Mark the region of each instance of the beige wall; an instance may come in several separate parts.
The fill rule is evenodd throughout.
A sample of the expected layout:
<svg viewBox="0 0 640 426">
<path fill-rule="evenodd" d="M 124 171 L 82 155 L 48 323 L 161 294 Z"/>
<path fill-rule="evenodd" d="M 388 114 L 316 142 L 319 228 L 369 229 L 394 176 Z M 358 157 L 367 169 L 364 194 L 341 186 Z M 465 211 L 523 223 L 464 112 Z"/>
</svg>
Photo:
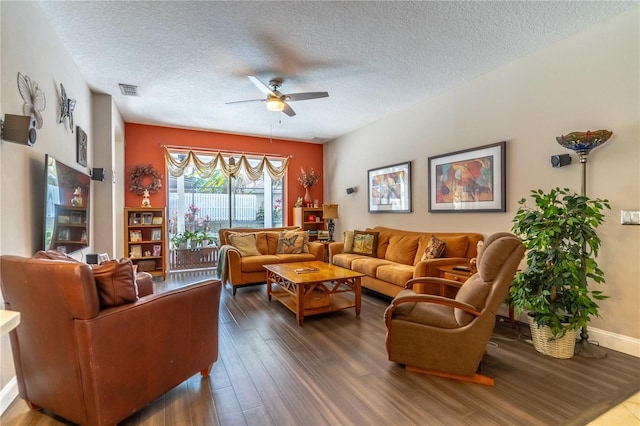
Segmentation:
<svg viewBox="0 0 640 426">
<path fill-rule="evenodd" d="M 47 105 L 42 114 L 44 123 L 42 128 L 38 130 L 36 144 L 32 147 L 4 141 L 0 141 L 0 254 L 13 254 L 29 256 L 41 248 L 44 184 L 44 156 L 49 154 L 68 165 L 87 173 L 91 167 L 102 167 L 111 168 L 110 164 L 93 163 L 95 133 L 93 129 L 92 112 L 92 93 L 66 50 L 60 42 L 36 2 L 15 2 L 1 1 L 0 5 L 1 29 L 1 67 L 0 96 L 1 114 L 22 114 L 23 101 L 18 91 L 17 77 L 18 71 L 30 77 L 45 94 Z M 88 167 L 83 167 L 76 163 L 76 133 L 71 133 L 67 125 L 58 124 L 60 83 L 64 86 L 69 97 L 76 99 L 77 105 L 74 114 L 74 124 L 80 126 L 88 134 Z M 8 335 L 0 338 L 0 413 L 17 394 Z M 91 242 L 95 241 L 95 222 L 100 218 L 93 201 L 89 207 L 91 211 L 90 236 Z M 73 256 L 79 258 L 95 251 L 92 246 Z M 96 193 L 96 184 L 91 182 L 92 201 L 101 196 Z"/>
<path fill-rule="evenodd" d="M 343 230 L 378 225 L 417 230 L 458 231 L 475 231 L 487 234 L 510 229 L 518 199 L 528 196 L 530 189 L 547 189 L 558 186 L 580 191 L 581 170 L 575 154 L 571 167 L 551 168 L 550 155 L 570 152 L 557 144 L 554 137 L 574 131 L 609 129 L 615 133 L 608 143 L 592 151 L 588 167 L 588 196 L 610 199 L 612 210 L 600 232 L 603 242 L 599 260 L 609 282 L 603 288 L 611 298 L 601 303 L 601 318 L 591 321 L 591 338 L 606 346 L 640 355 L 640 226 L 620 226 L 620 209 L 640 209 L 640 29 L 640 7 L 488 73 L 468 83 L 452 89 L 325 145 L 325 199 L 339 203 L 339 219 L 335 221 L 338 236 Z M 427 158 L 431 156 L 496 142 L 507 140 L 507 213 L 428 213 L 427 194 Z M 367 169 L 406 161 L 412 161 L 413 187 L 413 212 L 409 214 L 368 214 L 367 209 Z M 345 188 L 358 185 L 358 192 L 347 196 Z"/>
</svg>

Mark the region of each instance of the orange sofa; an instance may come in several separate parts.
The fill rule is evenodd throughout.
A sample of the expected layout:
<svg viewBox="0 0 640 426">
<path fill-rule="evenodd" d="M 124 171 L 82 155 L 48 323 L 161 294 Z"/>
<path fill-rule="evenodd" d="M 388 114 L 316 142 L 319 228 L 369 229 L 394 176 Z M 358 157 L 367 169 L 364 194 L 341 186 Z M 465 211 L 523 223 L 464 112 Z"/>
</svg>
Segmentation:
<svg viewBox="0 0 640 426">
<path fill-rule="evenodd" d="M 228 283 L 232 285 L 234 297 L 238 287 L 266 282 L 266 272 L 262 265 L 271 264 L 319 260 L 324 262 L 325 252 L 324 244 L 312 241 L 308 243 L 309 253 L 289 254 L 277 254 L 277 246 L 280 233 L 284 231 L 296 231 L 301 229 L 295 226 L 275 228 L 223 228 L 219 230 L 219 239 L 221 247 L 218 269 L 218 275 L 224 283 Z M 256 241 L 260 255 L 252 256 L 242 256 L 240 252 L 231 245 L 230 236 L 239 233 L 255 233 Z"/>
<path fill-rule="evenodd" d="M 403 288 L 406 282 L 413 278 L 429 276 L 441 276 L 438 267 L 449 265 L 468 265 L 471 259 L 477 256 L 477 243 L 483 240 L 483 235 L 478 233 L 448 233 L 407 231 L 383 227 L 368 228 L 363 232 L 378 232 L 376 256 L 370 256 L 353 253 L 343 253 L 344 242 L 336 242 L 329 244 L 329 258 L 330 263 L 365 274 L 362 280 L 362 286 L 390 297 L 395 297 Z M 433 235 L 446 243 L 445 250 L 441 257 L 422 261 L 422 256 Z"/>
</svg>

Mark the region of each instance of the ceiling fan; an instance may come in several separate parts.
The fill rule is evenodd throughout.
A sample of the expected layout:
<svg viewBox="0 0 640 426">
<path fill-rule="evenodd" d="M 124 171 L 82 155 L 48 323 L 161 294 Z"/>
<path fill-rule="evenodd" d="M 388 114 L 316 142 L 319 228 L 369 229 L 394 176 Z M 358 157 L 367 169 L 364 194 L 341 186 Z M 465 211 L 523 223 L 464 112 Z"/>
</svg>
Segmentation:
<svg viewBox="0 0 640 426">
<path fill-rule="evenodd" d="M 295 111 L 289 106 L 287 102 L 297 101 L 321 98 L 329 96 L 328 92 L 310 92 L 283 94 L 279 91 L 283 82 L 283 78 L 275 78 L 270 81 L 268 86 L 254 76 L 248 76 L 252 83 L 267 96 L 265 99 L 256 99 L 228 102 L 225 104 L 230 104 L 250 102 L 266 102 L 267 109 L 271 111 L 281 111 L 291 117 L 296 115 Z"/>
</svg>

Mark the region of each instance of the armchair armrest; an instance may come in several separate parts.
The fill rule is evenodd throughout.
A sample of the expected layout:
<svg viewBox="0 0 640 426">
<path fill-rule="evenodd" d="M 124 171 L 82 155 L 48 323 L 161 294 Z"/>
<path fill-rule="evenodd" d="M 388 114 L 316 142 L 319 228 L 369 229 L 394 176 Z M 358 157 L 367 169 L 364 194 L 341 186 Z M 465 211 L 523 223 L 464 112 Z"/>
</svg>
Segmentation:
<svg viewBox="0 0 640 426">
<path fill-rule="evenodd" d="M 339 254 L 343 252 L 344 244 L 344 242 L 332 242 L 328 245 L 329 255 L 329 263 L 333 264 L 332 263 L 332 257 L 337 254 Z"/>
<path fill-rule="evenodd" d="M 308 243 L 309 253 L 313 254 L 317 261 L 324 261 L 325 253 L 325 248 L 324 244 L 317 242 L 313 241 Z"/>
<path fill-rule="evenodd" d="M 423 293 L 447 297 L 453 293 L 455 295 L 462 285 L 462 283 L 455 281 L 437 277 L 419 277 L 411 279 L 405 283 L 404 289 L 413 289 L 414 285 L 418 284 L 422 284 Z"/>
</svg>

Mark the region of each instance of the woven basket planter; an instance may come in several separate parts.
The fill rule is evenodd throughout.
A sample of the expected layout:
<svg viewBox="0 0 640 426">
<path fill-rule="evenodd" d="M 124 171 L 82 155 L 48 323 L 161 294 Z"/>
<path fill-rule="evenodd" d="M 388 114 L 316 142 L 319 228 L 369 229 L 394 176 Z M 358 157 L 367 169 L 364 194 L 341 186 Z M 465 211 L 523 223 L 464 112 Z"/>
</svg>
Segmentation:
<svg viewBox="0 0 640 426">
<path fill-rule="evenodd" d="M 568 359 L 573 357 L 575 348 L 576 331 L 571 330 L 567 331 L 565 335 L 559 338 L 554 338 L 549 327 L 543 326 L 538 326 L 533 317 L 528 316 L 528 320 L 530 327 L 534 348 L 539 352 L 545 355 L 561 359 Z"/>
</svg>

